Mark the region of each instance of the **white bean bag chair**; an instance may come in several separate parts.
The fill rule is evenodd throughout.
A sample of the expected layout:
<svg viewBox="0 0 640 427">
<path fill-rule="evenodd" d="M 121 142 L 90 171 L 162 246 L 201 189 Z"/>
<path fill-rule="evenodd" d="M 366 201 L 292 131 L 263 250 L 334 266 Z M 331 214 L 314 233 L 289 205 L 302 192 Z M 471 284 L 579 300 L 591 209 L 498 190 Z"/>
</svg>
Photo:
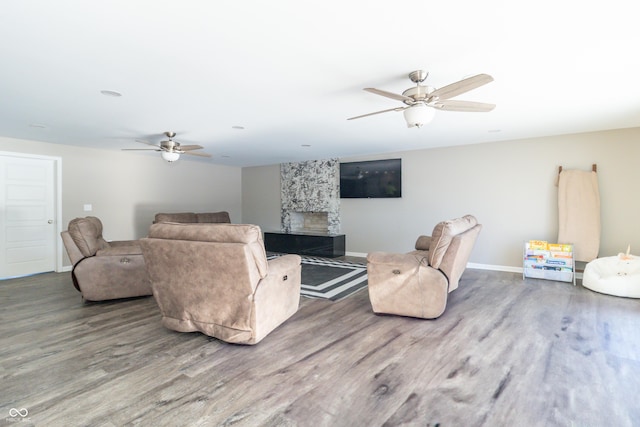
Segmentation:
<svg viewBox="0 0 640 427">
<path fill-rule="evenodd" d="M 587 288 L 600 293 L 624 297 L 635 298 L 640 298 L 640 257 L 631 255 L 623 256 L 622 255 L 616 256 L 599 258 L 592 261 L 587 264 L 584 271 L 582 283 L 583 287 Z"/>
</svg>

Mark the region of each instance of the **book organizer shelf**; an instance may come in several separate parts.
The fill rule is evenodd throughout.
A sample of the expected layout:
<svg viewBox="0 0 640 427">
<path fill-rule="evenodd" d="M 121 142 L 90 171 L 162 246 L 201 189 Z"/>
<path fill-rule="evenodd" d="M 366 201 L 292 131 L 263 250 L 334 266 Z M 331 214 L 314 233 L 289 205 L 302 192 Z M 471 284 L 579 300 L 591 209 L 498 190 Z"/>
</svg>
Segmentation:
<svg viewBox="0 0 640 427">
<path fill-rule="evenodd" d="M 575 262 L 573 256 L 573 244 L 567 244 L 549 243 L 545 241 L 531 240 L 524 243 L 523 270 L 523 278 L 534 278 L 566 282 L 571 282 L 575 286 Z"/>
</svg>

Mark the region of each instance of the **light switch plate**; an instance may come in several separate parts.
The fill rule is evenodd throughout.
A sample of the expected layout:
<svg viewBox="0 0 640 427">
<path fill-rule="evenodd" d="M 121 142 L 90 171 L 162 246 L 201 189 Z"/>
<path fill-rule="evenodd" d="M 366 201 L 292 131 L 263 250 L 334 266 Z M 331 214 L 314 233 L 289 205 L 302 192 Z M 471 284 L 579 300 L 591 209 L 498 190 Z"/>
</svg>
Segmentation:
<svg viewBox="0 0 640 427">
<path fill-rule="evenodd" d="M 92 205 L 90 204 L 84 204 L 83 208 L 85 212 L 87 212 L 92 211 Z"/>
</svg>

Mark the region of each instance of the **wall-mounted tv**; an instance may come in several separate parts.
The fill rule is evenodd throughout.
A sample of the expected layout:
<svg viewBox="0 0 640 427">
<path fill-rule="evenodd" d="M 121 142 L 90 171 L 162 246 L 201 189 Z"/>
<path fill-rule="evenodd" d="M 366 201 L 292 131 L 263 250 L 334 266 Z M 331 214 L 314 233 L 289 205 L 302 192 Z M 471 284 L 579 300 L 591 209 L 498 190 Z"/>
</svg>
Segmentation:
<svg viewBox="0 0 640 427">
<path fill-rule="evenodd" d="M 340 163 L 340 198 L 396 198 L 401 197 L 401 159 L 386 159 L 382 160 Z"/>
</svg>

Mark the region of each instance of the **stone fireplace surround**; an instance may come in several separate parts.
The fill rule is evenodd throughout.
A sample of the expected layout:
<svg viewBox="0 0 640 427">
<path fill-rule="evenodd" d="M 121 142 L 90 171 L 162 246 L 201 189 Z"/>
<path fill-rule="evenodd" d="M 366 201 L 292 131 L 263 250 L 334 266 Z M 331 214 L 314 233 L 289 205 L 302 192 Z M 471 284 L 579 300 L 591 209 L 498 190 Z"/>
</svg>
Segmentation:
<svg viewBox="0 0 640 427">
<path fill-rule="evenodd" d="M 286 233 L 297 232 L 313 234 L 326 234 L 331 235 L 338 234 L 340 230 L 339 165 L 338 158 L 327 160 L 318 160 L 295 163 L 281 163 L 281 230 Z"/>
</svg>

